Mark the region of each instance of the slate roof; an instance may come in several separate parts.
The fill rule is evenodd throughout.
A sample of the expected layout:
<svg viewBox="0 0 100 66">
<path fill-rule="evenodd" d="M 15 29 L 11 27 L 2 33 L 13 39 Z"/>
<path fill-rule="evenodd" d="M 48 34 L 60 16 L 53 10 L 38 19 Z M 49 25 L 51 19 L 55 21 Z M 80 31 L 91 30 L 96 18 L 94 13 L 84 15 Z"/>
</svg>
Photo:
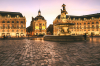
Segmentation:
<svg viewBox="0 0 100 66">
<path fill-rule="evenodd" d="M 79 19 L 84 20 L 84 18 L 89 19 L 93 18 L 91 17 L 98 18 L 100 17 L 100 13 L 95 13 L 97 14 L 92 14 L 88 15 L 78 16 L 70 15 L 66 15 L 66 18 L 70 17 L 71 19 L 76 18 L 74 19 L 78 19 L 81 18 Z M 55 18 L 60 19 L 60 16 L 62 15 L 59 15 Z"/>
<path fill-rule="evenodd" d="M 9 16 L 14 17 L 18 15 L 20 16 L 18 17 L 23 17 L 23 15 L 19 12 L 12 12 L 0 11 L 0 15 L 4 17 L 5 16 L 11 15 Z"/>
<path fill-rule="evenodd" d="M 43 16 L 39 15 L 40 16 L 36 16 L 35 19 L 36 20 L 40 19 L 45 20 Z"/>
</svg>

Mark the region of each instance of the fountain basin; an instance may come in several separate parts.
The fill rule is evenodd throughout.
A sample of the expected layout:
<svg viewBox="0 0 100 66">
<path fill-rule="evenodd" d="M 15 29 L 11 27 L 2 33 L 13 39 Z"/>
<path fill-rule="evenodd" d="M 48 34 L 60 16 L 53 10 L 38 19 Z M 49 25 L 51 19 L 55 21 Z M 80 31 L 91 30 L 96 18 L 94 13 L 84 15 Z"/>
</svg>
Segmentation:
<svg viewBox="0 0 100 66">
<path fill-rule="evenodd" d="M 45 35 L 44 38 L 44 40 L 49 41 L 81 41 L 85 40 L 83 36 L 84 35 L 74 36 L 69 35 L 67 36 L 59 36 L 49 35 Z M 89 37 L 86 37 L 86 40 L 89 40 Z"/>
</svg>

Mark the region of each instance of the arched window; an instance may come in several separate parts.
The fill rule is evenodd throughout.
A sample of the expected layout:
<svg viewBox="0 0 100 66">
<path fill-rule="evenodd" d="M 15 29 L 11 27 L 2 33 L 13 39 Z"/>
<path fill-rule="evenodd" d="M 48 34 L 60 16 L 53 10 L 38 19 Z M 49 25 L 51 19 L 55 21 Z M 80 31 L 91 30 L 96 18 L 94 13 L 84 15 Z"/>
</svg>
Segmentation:
<svg viewBox="0 0 100 66">
<path fill-rule="evenodd" d="M 2 23 L 5 23 L 5 21 L 2 21 Z"/>
<path fill-rule="evenodd" d="M 10 23 L 8 20 L 7 23 Z"/>
<path fill-rule="evenodd" d="M 20 22 L 23 23 L 23 21 Z"/>
<path fill-rule="evenodd" d="M 19 21 L 16 22 L 19 23 Z"/>
<path fill-rule="evenodd" d="M 11 22 L 14 23 L 14 21 Z"/>
<path fill-rule="evenodd" d="M 91 23 L 94 24 L 94 22 Z"/>
<path fill-rule="evenodd" d="M 99 24 L 99 22 L 96 22 L 96 24 Z"/>
<path fill-rule="evenodd" d="M 86 23 L 83 24 L 86 25 Z"/>
</svg>

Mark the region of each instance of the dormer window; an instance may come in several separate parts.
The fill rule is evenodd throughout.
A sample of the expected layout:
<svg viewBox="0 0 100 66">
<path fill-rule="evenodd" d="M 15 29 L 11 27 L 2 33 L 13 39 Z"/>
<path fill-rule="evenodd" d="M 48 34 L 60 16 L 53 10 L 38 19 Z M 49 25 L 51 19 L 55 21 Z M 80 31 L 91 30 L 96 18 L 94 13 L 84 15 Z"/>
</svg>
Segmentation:
<svg viewBox="0 0 100 66">
<path fill-rule="evenodd" d="M 17 18 L 19 18 L 19 15 L 17 15 Z"/>
<path fill-rule="evenodd" d="M 83 19 L 86 20 L 86 18 Z"/>
<path fill-rule="evenodd" d="M 10 18 L 10 15 L 6 16 L 9 18 Z"/>
</svg>

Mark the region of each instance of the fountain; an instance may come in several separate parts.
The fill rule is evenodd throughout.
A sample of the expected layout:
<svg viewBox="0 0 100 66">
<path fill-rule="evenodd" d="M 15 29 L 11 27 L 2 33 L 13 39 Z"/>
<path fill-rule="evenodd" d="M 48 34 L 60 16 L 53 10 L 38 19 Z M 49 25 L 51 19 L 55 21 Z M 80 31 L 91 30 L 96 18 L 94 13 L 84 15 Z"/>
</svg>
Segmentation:
<svg viewBox="0 0 100 66">
<path fill-rule="evenodd" d="M 62 11 L 61 9 L 61 15 L 58 23 L 57 21 L 55 24 L 52 24 L 59 29 L 58 32 L 58 34 L 56 35 L 46 35 L 44 36 L 44 40 L 53 41 L 83 41 L 84 40 L 84 36 L 82 35 L 76 35 L 78 36 L 74 35 L 75 36 L 71 35 L 71 31 L 69 31 L 69 27 L 73 26 L 75 24 L 71 22 L 68 22 L 66 16 L 67 11 L 65 9 L 65 4 L 62 5 L 63 9 Z M 89 40 L 89 37 L 86 37 L 86 40 Z M 63 21 L 64 20 L 66 21 Z"/>
</svg>

